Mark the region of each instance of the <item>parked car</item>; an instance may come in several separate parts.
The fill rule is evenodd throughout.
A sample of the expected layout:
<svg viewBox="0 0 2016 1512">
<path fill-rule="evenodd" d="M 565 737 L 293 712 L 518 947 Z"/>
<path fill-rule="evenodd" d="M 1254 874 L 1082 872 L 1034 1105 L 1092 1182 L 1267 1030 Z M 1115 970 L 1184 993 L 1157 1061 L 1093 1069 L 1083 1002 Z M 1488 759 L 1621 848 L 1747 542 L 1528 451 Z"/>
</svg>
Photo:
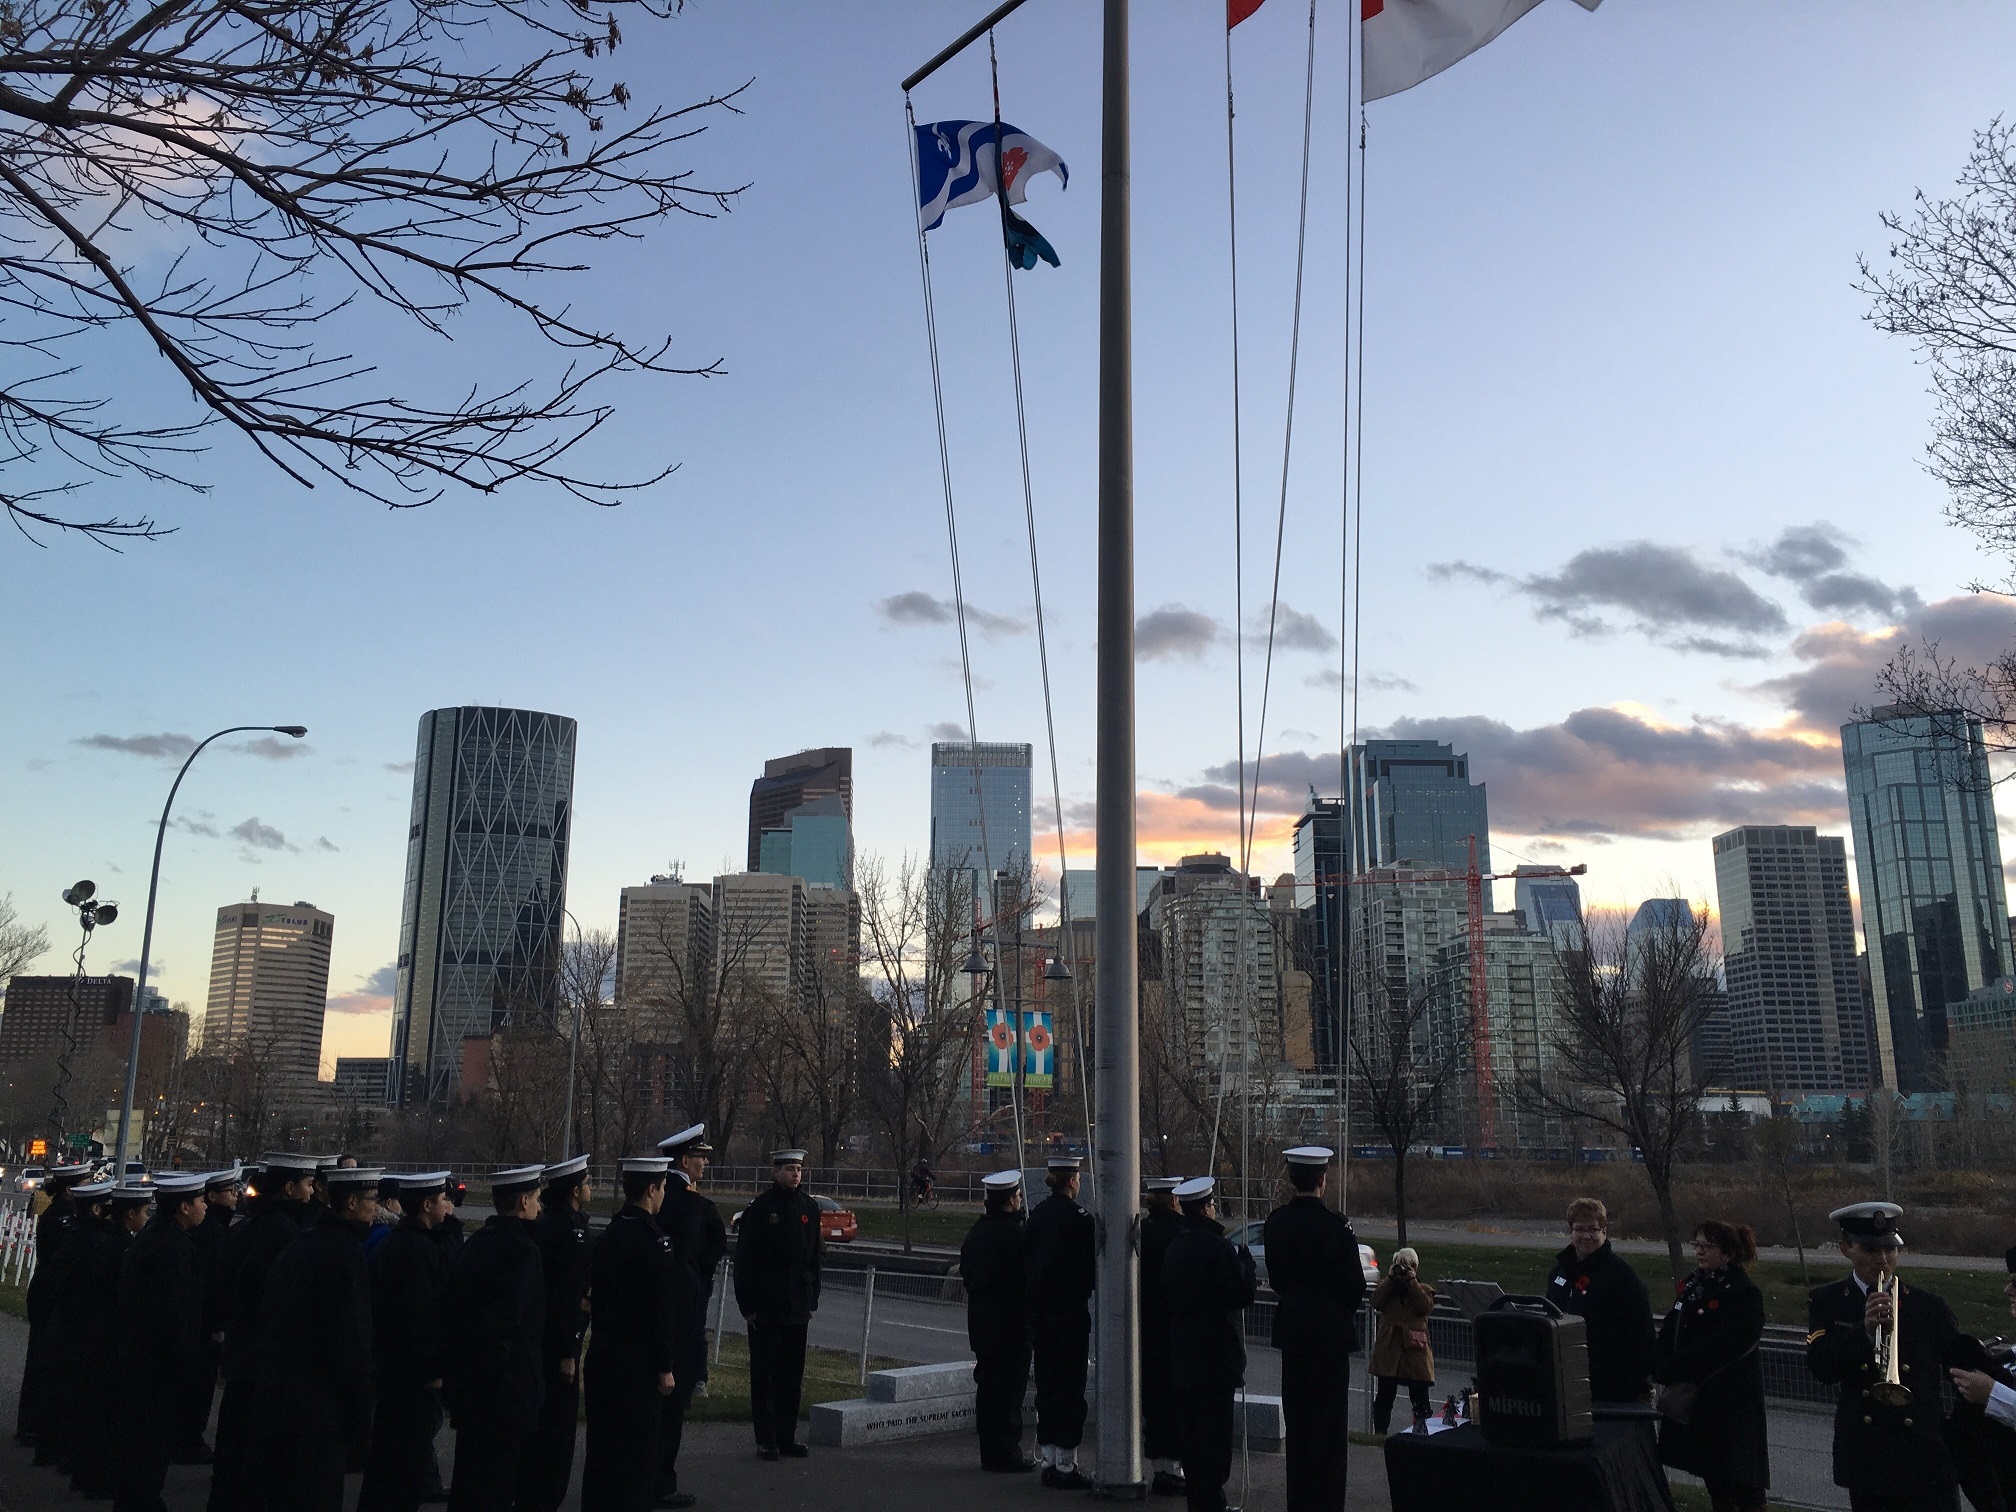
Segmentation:
<svg viewBox="0 0 2016 1512">
<path fill-rule="evenodd" d="M 16 1183 L 17 1190 L 31 1193 L 39 1189 L 46 1169 L 41 1166 L 27 1166 L 21 1172 Z"/>
<path fill-rule="evenodd" d="M 820 1225 L 822 1238 L 825 1242 L 846 1243 L 857 1239 L 859 1231 L 858 1221 L 854 1212 L 832 1199 L 814 1194 L 814 1200 L 820 1212 Z M 736 1211 L 729 1223 L 730 1235 L 739 1234 L 739 1226 L 745 1209 Z"/>
<path fill-rule="evenodd" d="M 1265 1262 L 1264 1221 L 1253 1221 L 1229 1228 L 1226 1235 L 1235 1242 L 1246 1245 L 1263 1271 Z M 1381 1277 L 1380 1262 L 1371 1245 L 1361 1242 L 1359 1246 L 1359 1259 L 1369 1288 L 1377 1285 Z"/>
</svg>

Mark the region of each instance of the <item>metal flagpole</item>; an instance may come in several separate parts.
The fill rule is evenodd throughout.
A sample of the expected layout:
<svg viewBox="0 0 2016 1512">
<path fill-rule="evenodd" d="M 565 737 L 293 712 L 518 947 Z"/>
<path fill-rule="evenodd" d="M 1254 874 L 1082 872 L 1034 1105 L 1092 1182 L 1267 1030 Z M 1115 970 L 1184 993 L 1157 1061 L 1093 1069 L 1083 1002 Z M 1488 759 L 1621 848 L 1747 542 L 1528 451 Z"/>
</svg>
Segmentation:
<svg viewBox="0 0 2016 1512">
<path fill-rule="evenodd" d="M 1093 1138 L 1099 1239 L 1096 1304 L 1098 1441 L 1094 1481 L 1102 1496 L 1138 1498 L 1145 1494 L 1139 1418 L 1139 1317 L 1136 1210 L 1140 1179 L 1136 886 L 1133 504 L 1131 409 L 1131 282 L 1128 0 L 1104 0 L 1104 26 L 1099 337 L 1096 964 L 1095 1072 L 1098 1116 Z"/>
</svg>

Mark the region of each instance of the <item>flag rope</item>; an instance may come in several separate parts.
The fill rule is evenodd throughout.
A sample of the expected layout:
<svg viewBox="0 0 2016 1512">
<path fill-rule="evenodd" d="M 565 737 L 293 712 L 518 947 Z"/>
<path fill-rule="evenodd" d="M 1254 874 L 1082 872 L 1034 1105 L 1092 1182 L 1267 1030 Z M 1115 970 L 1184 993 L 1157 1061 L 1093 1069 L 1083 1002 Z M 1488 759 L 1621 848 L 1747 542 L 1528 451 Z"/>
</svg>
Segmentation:
<svg viewBox="0 0 2016 1512">
<path fill-rule="evenodd" d="M 1246 789 L 1243 624 L 1243 478 L 1241 402 L 1242 393 L 1237 230 L 1235 122 L 1231 43 L 1232 25 L 1226 25 L 1224 41 L 1226 116 L 1231 352 L 1235 612 L 1234 616 L 1235 658 L 1237 820 L 1242 846 L 1246 828 Z"/>
</svg>

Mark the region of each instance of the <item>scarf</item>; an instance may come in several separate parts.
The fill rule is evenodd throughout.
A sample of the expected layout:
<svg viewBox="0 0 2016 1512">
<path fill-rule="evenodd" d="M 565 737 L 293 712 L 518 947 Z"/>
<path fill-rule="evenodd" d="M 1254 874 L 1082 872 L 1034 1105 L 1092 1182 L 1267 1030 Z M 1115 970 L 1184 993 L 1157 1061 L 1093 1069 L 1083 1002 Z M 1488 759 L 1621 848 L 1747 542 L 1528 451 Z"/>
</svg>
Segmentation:
<svg viewBox="0 0 2016 1512">
<path fill-rule="evenodd" d="M 1714 1270 L 1695 1269 L 1678 1287 L 1678 1305 L 1680 1309 L 1680 1329 L 1683 1336 L 1698 1324 L 1705 1325 L 1721 1308 L 1743 1274 L 1740 1266 L 1733 1262 Z"/>
</svg>

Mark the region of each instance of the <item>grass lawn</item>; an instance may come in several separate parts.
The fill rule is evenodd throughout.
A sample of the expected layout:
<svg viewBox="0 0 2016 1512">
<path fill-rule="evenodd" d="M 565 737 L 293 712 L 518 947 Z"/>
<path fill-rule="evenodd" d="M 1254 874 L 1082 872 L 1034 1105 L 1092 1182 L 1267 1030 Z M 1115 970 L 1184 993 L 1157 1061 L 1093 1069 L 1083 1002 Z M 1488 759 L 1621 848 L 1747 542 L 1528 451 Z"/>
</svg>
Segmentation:
<svg viewBox="0 0 2016 1512">
<path fill-rule="evenodd" d="M 688 1414 L 688 1421 L 749 1422 L 750 1414 L 747 1340 L 741 1333 L 725 1333 L 722 1339 L 721 1359 L 711 1364 L 706 1396 L 694 1396 Z M 859 1355 L 812 1347 L 807 1352 L 803 1399 L 806 1409 L 816 1403 L 857 1398 L 865 1393 L 859 1377 Z M 871 1355 L 870 1370 L 895 1367 L 903 1362 Z"/>
<path fill-rule="evenodd" d="M 0 1284 L 0 1312 L 26 1320 L 25 1286 Z"/>
<path fill-rule="evenodd" d="M 1427 1242 L 1415 1245 L 1421 1256 L 1423 1277 L 1431 1283 L 1442 1277 L 1495 1280 L 1509 1292 L 1541 1295 L 1557 1248 L 1509 1248 L 1455 1245 Z M 1942 1271 L 1907 1264 L 1904 1270 L 1905 1282 L 1939 1294 L 1953 1309 L 1963 1331 L 1986 1339 L 2016 1327 L 2002 1290 L 2006 1277 L 1994 1272 Z M 1796 1262 L 1760 1262 L 1751 1272 L 1764 1293 L 1769 1321 L 1804 1328 L 1807 1324 L 1807 1290 Z M 1624 1257 L 1645 1279 L 1655 1309 L 1662 1310 L 1674 1294 L 1669 1265 L 1662 1256 L 1630 1255 Z M 1815 1286 L 1847 1274 L 1836 1251 L 1811 1252 L 1808 1270 Z M 1390 1254 L 1390 1246 L 1381 1246 L 1382 1263 Z"/>
<path fill-rule="evenodd" d="M 910 1213 L 911 1237 L 914 1243 L 956 1246 L 961 1243 L 979 1215 L 979 1209 L 947 1205 L 937 1210 L 920 1210 Z M 903 1237 L 902 1214 L 897 1208 L 851 1204 L 851 1210 L 856 1214 L 861 1238 L 900 1243 Z"/>
</svg>

